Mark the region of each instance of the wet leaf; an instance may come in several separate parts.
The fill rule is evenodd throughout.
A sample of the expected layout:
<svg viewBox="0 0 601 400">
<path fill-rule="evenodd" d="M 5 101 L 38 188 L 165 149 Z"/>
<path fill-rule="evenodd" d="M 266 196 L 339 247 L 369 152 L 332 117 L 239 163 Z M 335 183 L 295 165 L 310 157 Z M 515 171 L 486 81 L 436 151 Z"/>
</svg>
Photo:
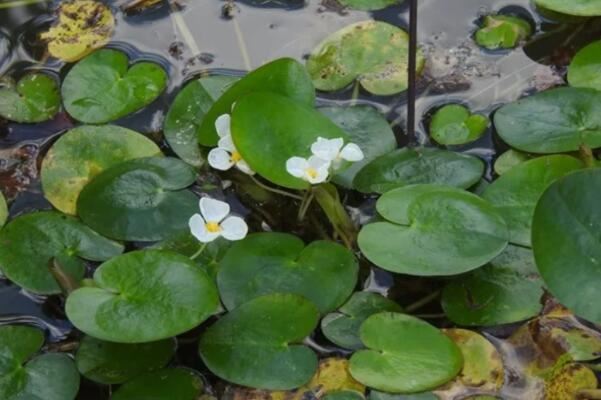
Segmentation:
<svg viewBox="0 0 601 400">
<path fill-rule="evenodd" d="M 76 327 L 85 333 L 96 338 L 117 343 L 142 343 L 156 341 L 183 333 L 197 326 L 217 310 L 218 304 L 218 295 L 216 287 L 206 273 L 188 258 L 172 252 L 155 250 L 142 250 L 128 253 L 114 258 L 102 264 L 94 273 L 94 285 L 80 288 L 69 294 L 65 307 L 68 318 Z"/>
<path fill-rule="evenodd" d="M 173 339 L 141 344 L 124 344 L 102 341 L 86 335 L 81 341 L 75 357 L 77 367 L 80 373 L 89 379 L 102 384 L 119 384 L 124 383 L 139 375 L 164 367 L 174 355 L 176 343 Z"/>
<path fill-rule="evenodd" d="M 596 41 L 581 49 L 573 58 L 568 71 L 568 80 L 571 86 L 576 87 L 590 88 L 592 89 L 601 90 L 601 41 Z"/>
<path fill-rule="evenodd" d="M 350 370 L 353 377 L 370 388 L 395 393 L 412 393 L 432 389 L 450 381 L 460 372 L 463 362 L 461 351 L 452 341 L 436 328 L 412 316 L 394 313 L 379 313 L 370 317 L 362 324 L 360 332 L 361 338 L 368 350 L 361 350 L 353 354 L 350 363 Z"/>
<path fill-rule="evenodd" d="M 333 392 L 326 394 L 323 398 L 323 400 L 362 400 L 366 398 L 360 393 L 355 392 L 351 391 L 336 391 L 338 392 Z"/>
<path fill-rule="evenodd" d="M 370 292 L 356 292 L 352 296 L 338 311 L 327 315 L 322 319 L 321 326 L 322 331 L 327 338 L 335 344 L 344 348 L 356 350 L 364 347 L 359 336 L 359 330 L 362 323 L 370 316 L 377 313 L 385 311 L 396 312 L 401 312 L 402 308 L 395 302 L 386 298 L 379 294 Z"/>
<path fill-rule="evenodd" d="M 300 295 L 313 302 L 323 314 L 336 309 L 350 296 L 357 283 L 358 263 L 352 252 L 340 245 L 330 241 L 315 241 L 306 246 L 303 241 L 296 236 L 284 233 L 266 233 L 250 234 L 241 241 L 234 243 L 220 263 L 217 279 L 220 294 L 225 307 L 231 310 L 257 297 L 272 293 L 292 293 Z"/>
<path fill-rule="evenodd" d="M 186 228 L 190 217 L 198 210 L 198 198 L 191 191 L 184 189 L 195 181 L 196 177 L 194 170 L 179 159 L 151 157 L 127 161 L 105 170 L 84 187 L 77 201 L 77 211 L 83 222 L 108 237 L 120 240 L 137 241 L 154 241 L 163 239 Z"/>
<path fill-rule="evenodd" d="M 514 167 L 520 164 L 533 158 L 531 155 L 513 149 L 509 149 L 500 155 L 497 159 L 494 164 L 494 172 L 499 176 L 504 174 Z"/>
<path fill-rule="evenodd" d="M 404 2 L 404 0 L 337 0 L 342 5 L 357 10 L 371 11 L 383 9 L 387 7 L 400 4 Z"/>
<path fill-rule="evenodd" d="M 63 82 L 62 93 L 64 104 L 67 111 L 72 117 L 82 122 L 92 124 L 101 124 L 115 120 L 137 111 L 154 101 L 163 91 L 167 85 L 168 77 L 166 71 L 156 63 L 148 62 L 137 62 L 130 66 L 128 56 L 121 51 L 109 49 L 103 49 L 97 51 L 78 62 L 68 73 Z"/>
<path fill-rule="evenodd" d="M 356 189 L 364 193 L 376 192 L 381 194 L 391 190 L 413 184 L 441 184 L 463 188 L 469 188 L 478 182 L 484 173 L 484 164 L 479 158 L 449 151 L 432 148 L 403 148 L 380 157 L 376 159 L 360 170 L 354 180 L 353 184 Z"/>
<path fill-rule="evenodd" d="M 565 14 L 580 16 L 601 16 L 601 3 L 597 0 L 570 0 L 568 3 L 564 0 L 535 0 L 536 5 L 543 8 Z"/>
<path fill-rule="evenodd" d="M 203 380 L 195 371 L 183 368 L 170 368 L 159 371 L 148 373 L 126 383 L 117 389 L 110 399 L 112 400 L 197 400 L 202 392 L 204 387 Z"/>
<path fill-rule="evenodd" d="M 489 15 L 484 18 L 483 26 L 476 32 L 475 39 L 477 44 L 482 47 L 493 50 L 498 49 L 512 49 L 519 45 L 520 42 L 525 40 L 532 35 L 532 28 L 529 22 L 521 18 L 508 15 Z"/>
<path fill-rule="evenodd" d="M 75 0 L 60 3 L 57 20 L 49 30 L 41 34 L 41 39 L 48 42 L 48 50 L 51 56 L 55 57 L 68 62 L 74 62 L 86 56 L 95 50 L 104 46 L 110 42 L 115 26 L 115 20 L 111 11 L 107 6 L 100 2 L 87 0 Z"/>
<path fill-rule="evenodd" d="M 9 214 L 7 203 L 5 198 L 2 192 L 0 190 L 0 229 L 5 224 L 8 218 Z"/>
<path fill-rule="evenodd" d="M 59 110 L 61 102 L 60 95 L 57 83 L 54 78 L 42 73 L 30 73 L 21 78 L 15 86 L 9 85 L 4 87 L 0 87 L 0 117 L 13 121 L 21 123 L 33 123 L 45 121 L 53 118 Z"/>
<path fill-rule="evenodd" d="M 596 389 L 598 383 L 595 373 L 590 369 L 580 364 L 568 364 L 554 374 L 547 383 L 545 389 L 545 399 L 550 400 L 557 400 L 572 399 L 576 398 L 579 391 L 587 389 Z"/>
<path fill-rule="evenodd" d="M 96 176 L 107 169 L 122 162 L 140 157 L 160 156 L 161 152 L 157 145 L 149 139 L 139 133 L 117 126 L 108 125 L 104 126 L 83 126 L 72 129 L 58 139 L 53 145 L 45 156 L 42 164 L 41 179 L 45 197 L 59 210 L 68 214 L 76 214 L 76 202 L 82 189 Z"/>
<path fill-rule="evenodd" d="M 376 208 L 385 221 L 372 223 L 364 226 L 359 234 L 358 243 L 365 257 L 378 266 L 393 272 L 421 276 L 444 275 L 453 275 L 469 271 L 485 264 L 501 253 L 507 245 L 508 230 L 502 216 L 487 202 L 474 194 L 452 187 L 436 185 L 413 185 L 387 192 L 378 200 Z"/>
<path fill-rule="evenodd" d="M 356 80 L 369 92 L 378 95 L 391 95 L 407 90 L 408 80 L 408 33 L 397 27 L 380 21 L 368 20 L 350 25 L 329 36 L 315 48 L 307 62 L 307 68 L 317 89 L 325 91 L 333 91 L 345 88 Z M 425 63 L 421 50 L 418 54 L 417 67 L 418 72 L 422 70 Z"/>
<path fill-rule="evenodd" d="M 443 107 L 436 112 L 432 119 L 430 127 L 430 132 L 433 139 L 438 143 L 444 145 L 459 145 L 469 143 L 478 139 L 485 133 L 489 123 L 488 118 L 482 115 L 476 114 L 471 114 L 467 108 L 461 105 L 456 104 L 452 104 Z"/>
<path fill-rule="evenodd" d="M 67 274 L 77 281 L 84 276 L 84 265 L 80 258 L 92 261 L 103 261 L 120 254 L 123 250 L 123 246 L 101 236 L 74 218 L 50 211 L 43 211 L 26 214 L 15 218 L 0 231 L 0 268 L 6 277 L 20 286 L 32 292 L 40 294 L 57 294 L 62 291 L 48 268 L 52 259 L 57 258 L 61 259 L 61 265 Z"/>
<path fill-rule="evenodd" d="M 204 162 L 198 143 L 198 133 L 203 119 L 215 102 L 238 78 L 230 76 L 209 76 L 189 82 L 178 94 L 172 104 L 165 118 L 164 131 L 165 138 L 175 153 L 184 161 L 196 167 L 200 167 Z"/>
<path fill-rule="evenodd" d="M 204 362 L 211 371 L 221 378 L 233 383 L 260 389 L 277 390 L 287 390 L 297 388 L 309 382 L 317 368 L 317 356 L 307 347 L 299 343 L 314 330 L 318 322 L 318 310 L 313 304 L 299 296 L 291 294 L 271 294 L 251 300 L 227 314 L 206 330 L 200 338 L 199 352 Z"/>
</svg>

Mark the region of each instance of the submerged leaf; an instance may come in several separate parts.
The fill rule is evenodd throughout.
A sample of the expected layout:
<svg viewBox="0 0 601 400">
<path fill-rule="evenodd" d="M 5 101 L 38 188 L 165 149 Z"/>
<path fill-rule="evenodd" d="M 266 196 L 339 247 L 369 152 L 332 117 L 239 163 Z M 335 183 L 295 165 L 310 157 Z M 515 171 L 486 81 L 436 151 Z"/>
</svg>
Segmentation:
<svg viewBox="0 0 601 400">
<path fill-rule="evenodd" d="M 492 50 L 500 48 L 505 49 L 515 48 L 520 42 L 525 40 L 532 35 L 532 28 L 529 22 L 522 18 L 508 15 L 489 15 L 484 18 L 483 26 L 476 32 L 475 39 L 478 45 Z"/>
<path fill-rule="evenodd" d="M 430 127 L 431 136 L 437 143 L 445 145 L 459 145 L 472 142 L 480 138 L 485 132 L 488 126 L 489 122 L 485 116 L 477 114 L 471 114 L 467 108 L 461 105 L 456 104 L 452 104 L 443 107 L 436 112 L 432 119 Z"/>
<path fill-rule="evenodd" d="M 57 83 L 54 78 L 42 73 L 31 73 L 21 78 L 15 86 L 0 87 L 0 116 L 9 120 L 21 123 L 33 123 L 45 121 L 53 118 L 59 110 L 61 102 L 59 90 Z"/>
<path fill-rule="evenodd" d="M 203 390 L 204 386 L 203 380 L 195 371 L 184 368 L 170 368 L 159 371 L 148 373 L 132 380 L 119 387 L 111 397 L 111 400 L 182 400 L 198 400 Z"/>
</svg>

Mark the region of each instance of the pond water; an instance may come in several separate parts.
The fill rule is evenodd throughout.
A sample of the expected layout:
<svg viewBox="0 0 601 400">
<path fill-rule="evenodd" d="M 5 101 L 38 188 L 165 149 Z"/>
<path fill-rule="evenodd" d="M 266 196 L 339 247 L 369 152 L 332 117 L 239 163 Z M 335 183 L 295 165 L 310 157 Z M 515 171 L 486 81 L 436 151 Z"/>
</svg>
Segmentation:
<svg viewBox="0 0 601 400">
<path fill-rule="evenodd" d="M 429 116 L 436 107 L 451 102 L 467 103 L 473 111 L 491 114 L 500 105 L 523 95 L 562 83 L 566 65 L 573 53 L 592 38 L 601 36 L 601 25 L 597 19 L 583 24 L 559 24 L 540 19 L 528 0 L 419 0 L 418 40 L 428 60 L 426 70 L 419 80 L 416 104 L 417 129 L 414 138 L 405 134 L 407 94 L 383 97 L 370 95 L 353 87 L 333 95 L 322 95 L 319 101 L 324 104 L 370 104 L 382 111 L 391 123 L 401 143 L 430 145 L 426 130 Z M 407 28 L 409 10 L 403 5 L 372 13 L 344 10 L 333 0 L 309 0 L 306 5 L 302 0 L 248 0 L 235 2 L 216 0 L 180 0 L 182 8 L 166 3 L 136 15 L 127 15 L 117 8 L 124 2 L 108 2 L 115 7 L 118 23 L 111 47 L 123 49 L 134 59 L 153 59 L 169 70 L 170 82 L 168 91 L 152 106 L 115 123 L 146 134 L 162 143 L 160 131 L 168 105 L 184 82 L 199 75 L 216 73 L 238 75 L 273 59 L 285 56 L 303 59 L 327 35 L 353 22 L 374 18 Z M 10 214 L 14 216 L 36 209 L 50 208 L 41 191 L 38 175 L 40 162 L 46 150 L 56 137 L 76 123 L 60 113 L 54 120 L 31 126 L 0 121 L 0 186 L 10 202 Z M 0 10 L 0 75 L 16 78 L 33 69 L 42 69 L 63 77 L 69 68 L 54 60 L 46 58 L 44 48 L 37 39 L 37 34 L 49 27 L 56 2 L 42 2 L 32 5 Z M 45 329 L 52 341 L 57 342 L 69 337 L 72 326 L 64 319 L 58 299 L 33 296 L 0 279 L 0 324 L 27 322 Z M 513 51 L 485 52 L 476 47 L 471 37 L 482 15 L 503 9 L 527 17 L 542 35 L 524 47 Z M 406 304 L 432 290 L 432 280 L 396 278 L 379 270 L 373 270 L 365 277 L 365 286 L 384 292 L 393 290 Z M 454 149 L 479 156 L 488 163 L 487 179 L 492 178 L 492 162 L 503 148 L 491 130 L 478 141 Z M 193 340 L 189 349 L 184 344 L 178 354 L 178 362 L 200 368 Z M 79 399 L 107 399 L 107 391 L 85 382 Z M 359 212 L 369 212 L 373 205 L 369 199 L 350 197 L 347 202 Z M 314 348 L 326 353 L 339 350 L 320 346 L 320 338 L 314 338 Z M 441 311 L 435 305 L 423 311 L 434 314 Z"/>
</svg>

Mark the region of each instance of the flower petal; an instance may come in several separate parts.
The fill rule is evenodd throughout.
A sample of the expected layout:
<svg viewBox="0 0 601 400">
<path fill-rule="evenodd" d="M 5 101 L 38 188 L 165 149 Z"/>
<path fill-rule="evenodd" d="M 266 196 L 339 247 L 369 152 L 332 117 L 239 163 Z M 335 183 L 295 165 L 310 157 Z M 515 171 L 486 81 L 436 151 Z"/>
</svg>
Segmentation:
<svg viewBox="0 0 601 400">
<path fill-rule="evenodd" d="M 319 184 L 324 182 L 327 180 L 329 173 L 329 164 L 325 165 L 321 166 L 323 167 L 317 168 L 316 169 L 317 174 L 313 176 L 312 176 L 308 174 L 307 176 L 307 180 L 312 184 Z"/>
<path fill-rule="evenodd" d="M 236 164 L 236 167 L 241 171 L 246 174 L 250 175 L 254 175 L 256 173 L 250 167 L 247 162 L 243 160 L 239 160 Z"/>
<path fill-rule="evenodd" d="M 231 155 L 225 150 L 221 148 L 213 148 L 209 153 L 207 159 L 210 166 L 218 170 L 225 171 L 230 169 L 234 164 L 231 159 Z"/>
<path fill-rule="evenodd" d="M 232 241 L 240 240 L 246 237 L 248 231 L 248 227 L 245 221 L 239 217 L 233 216 L 225 219 L 221 224 L 222 232 L 222 236 L 226 239 Z"/>
<path fill-rule="evenodd" d="M 340 153 L 340 157 L 345 160 L 352 162 L 356 162 L 360 161 L 364 159 L 364 154 L 362 150 L 361 150 L 359 146 L 353 143 L 348 143 L 350 144 L 345 145 Z"/>
<path fill-rule="evenodd" d="M 305 172 L 309 165 L 306 159 L 299 157 L 292 157 L 286 161 L 286 169 L 288 173 L 295 177 L 300 178 L 304 178 Z"/>
<path fill-rule="evenodd" d="M 228 151 L 231 153 L 235 151 L 237 151 L 232 139 L 231 135 L 229 135 L 221 138 L 218 142 L 218 147 Z"/>
<path fill-rule="evenodd" d="M 228 203 L 214 199 L 206 197 L 201 198 L 199 205 L 201 214 L 204 219 L 208 223 L 213 222 L 218 223 L 222 221 L 230 212 L 230 207 Z"/>
<path fill-rule="evenodd" d="M 218 134 L 221 138 L 232 135 L 231 134 L 231 129 L 230 131 L 231 121 L 231 116 L 228 114 L 223 114 L 216 119 L 215 123 L 215 127 Z"/>
<path fill-rule="evenodd" d="M 200 214 L 195 214 L 190 218 L 189 223 L 189 227 L 192 234 L 196 239 L 203 243 L 207 243 L 212 241 L 219 237 L 221 233 L 212 233 L 207 231 L 205 222 Z"/>
<path fill-rule="evenodd" d="M 344 143 L 343 138 L 330 139 L 326 139 L 321 137 L 317 137 L 319 138 L 312 144 L 311 149 L 312 153 L 316 156 L 328 161 L 334 160 L 338 155 Z"/>
<path fill-rule="evenodd" d="M 330 160 L 327 160 L 317 156 L 311 156 L 308 161 L 308 166 L 317 170 L 324 168 L 327 169 L 329 168 L 331 163 Z"/>
</svg>

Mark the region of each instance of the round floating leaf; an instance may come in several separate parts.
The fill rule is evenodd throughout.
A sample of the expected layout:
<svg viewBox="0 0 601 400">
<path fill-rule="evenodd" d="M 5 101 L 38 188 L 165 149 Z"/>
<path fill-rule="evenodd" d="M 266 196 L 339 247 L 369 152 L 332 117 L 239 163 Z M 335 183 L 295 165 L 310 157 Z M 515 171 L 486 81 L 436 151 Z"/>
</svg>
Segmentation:
<svg viewBox="0 0 601 400">
<path fill-rule="evenodd" d="M 83 126 L 72 129 L 58 139 L 49 150 L 42 163 L 41 180 L 45 197 L 59 210 L 68 214 L 76 214 L 76 202 L 81 191 L 93 178 L 108 168 L 125 161 L 141 157 L 160 156 L 161 152 L 157 145 L 149 139 L 138 133 L 122 127 L 107 125 L 105 126 Z"/>
<path fill-rule="evenodd" d="M 525 320 L 538 314 L 542 307 L 540 301 L 544 293 L 543 288 L 543 283 L 536 268 L 531 250 L 511 245 L 506 250 L 484 267 L 454 279 L 444 288 L 442 296 L 442 306 L 448 318 L 457 324 L 471 326 L 492 326 L 517 322 Z"/>
<path fill-rule="evenodd" d="M 194 171 L 190 166 L 175 158 L 159 158 L 155 157 L 131 160 L 117 165 L 106 170 L 94 178 L 82 191 L 77 202 L 78 214 L 85 223 L 102 234 L 115 239 L 133 241 L 155 241 L 163 239 L 186 228 L 190 217 L 198 210 L 198 198 L 190 191 L 185 189 L 195 181 L 196 176 Z"/>
<path fill-rule="evenodd" d="M 307 68 L 317 89 L 327 91 L 334 91 L 344 88 L 356 80 L 369 92 L 378 95 L 390 95 L 402 92 L 407 89 L 408 81 L 408 49 L 409 37 L 407 33 L 398 27 L 379 21 L 369 20 L 352 24 L 329 36 L 315 48 L 307 62 Z M 425 63 L 422 53 L 418 51 L 417 72 L 421 71 Z"/>
<path fill-rule="evenodd" d="M 576 88 L 558 88 L 545 91 L 504 106 L 496 112 L 494 120 L 495 126 L 501 138 L 511 146 L 523 151 L 535 153 L 552 153 L 574 151 L 578 150 L 580 146 L 586 145 L 592 148 L 601 147 L 601 92 L 592 89 Z"/>
<path fill-rule="evenodd" d="M 366 292 L 357 292 L 336 312 L 326 315 L 321 322 L 321 330 L 328 339 L 337 345 L 344 348 L 356 350 L 364 347 L 359 337 L 359 330 L 362 323 L 370 316 L 383 311 L 398 312 L 402 311 L 401 307 L 396 303 L 376 293 Z"/>
<path fill-rule="evenodd" d="M 21 78 L 15 86 L 0 87 L 0 116 L 9 120 L 21 123 L 33 123 L 45 121 L 53 118 L 59 110 L 61 101 L 58 87 L 56 81 L 51 77 L 45 74 L 39 73 L 32 73 Z"/>
<path fill-rule="evenodd" d="M 124 384 L 111 396 L 111 400 L 197 400 L 202 392 L 204 387 L 203 381 L 198 374 L 191 370 L 180 368 L 173 368 L 150 373 L 141 376 Z"/>
<path fill-rule="evenodd" d="M 472 142 L 480 138 L 485 132 L 488 126 L 489 122 L 485 116 L 477 114 L 471 114 L 467 108 L 461 105 L 456 104 L 452 104 L 443 107 L 436 112 L 432 119 L 430 127 L 431 136 L 437 143 L 445 145 L 459 145 Z"/>
<path fill-rule="evenodd" d="M 0 190 L 0 228 L 4 225 L 8 218 L 9 213 L 7 203 L 5 198 L 2 192 Z"/>
<path fill-rule="evenodd" d="M 531 225 L 535 207 L 540 197 L 548 186 L 557 179 L 571 172 L 584 167 L 581 161 L 573 157 L 565 155 L 551 155 L 537 158 L 523 163 L 513 168 L 488 186 L 481 196 L 490 202 L 504 218 L 509 229 L 510 237 L 510 242 L 529 247 L 531 243 Z"/>
<path fill-rule="evenodd" d="M 32 292 L 40 294 L 57 294 L 62 291 L 48 268 L 51 260 L 57 257 L 65 273 L 76 280 L 83 278 L 85 268 L 82 261 L 78 257 L 92 261 L 103 261 L 120 254 L 123 250 L 123 246 L 101 236 L 74 218 L 54 212 L 36 212 L 16 217 L 0 231 L 0 268 L 6 277 L 20 286 Z"/>
<path fill-rule="evenodd" d="M 494 172 L 499 176 L 504 174 L 514 167 L 520 164 L 533 158 L 531 155 L 513 149 L 509 149 L 498 157 L 494 164 Z"/>
<path fill-rule="evenodd" d="M 580 16 L 601 16 L 601 2 L 598 0 L 572 0 L 568 1 L 562 0 L 535 0 L 536 5 L 543 8 L 564 14 Z"/>
<path fill-rule="evenodd" d="M 187 84 L 178 94 L 172 104 L 165 118 L 164 131 L 165 138 L 175 153 L 184 161 L 196 167 L 200 167 L 204 161 L 198 143 L 198 133 L 202 121 L 204 117 L 216 101 L 238 78 L 230 76 L 210 76 L 195 80 Z"/>
<path fill-rule="evenodd" d="M 507 244 L 508 231 L 501 215 L 487 202 L 474 194 L 450 187 L 434 185 L 412 185 L 388 192 L 378 200 L 377 209 L 386 222 L 377 222 L 364 226 L 359 234 L 358 243 L 364 255 L 372 262 L 380 267 L 393 272 L 422 276 L 441 275 L 453 275 L 469 271 L 483 265 L 501 253 Z"/>
<path fill-rule="evenodd" d="M 317 308 L 310 302 L 299 296 L 291 294 L 271 294 L 251 300 L 227 314 L 205 331 L 200 340 L 199 351 L 204 362 L 212 372 L 221 378 L 233 383 L 256 388 L 274 390 L 284 390 L 293 389 L 309 382 L 317 368 L 317 357 L 313 351 L 299 343 L 317 327 L 319 315 Z"/>
<path fill-rule="evenodd" d="M 441 184 L 463 188 L 469 188 L 478 182 L 482 176 L 485 166 L 483 162 L 476 157 L 439 149 L 429 148 L 403 148 L 382 156 L 371 162 L 356 175 L 353 184 L 356 189 L 364 193 L 376 192 L 380 194 L 406 185 L 431 183 L 436 184 Z"/>
<path fill-rule="evenodd" d="M 286 168 L 286 163 L 289 158 L 296 156 L 308 158 L 311 154 L 311 146 L 318 137 L 331 138 L 342 138 L 348 143 L 348 135 L 328 118 L 315 110 L 288 98 L 272 93 L 263 92 L 247 95 L 237 102 L 232 116 L 232 135 L 236 146 L 243 158 L 255 172 L 274 183 L 292 189 L 308 189 L 308 183 L 289 174 Z"/>
<path fill-rule="evenodd" d="M 171 339 L 155 342 L 139 344 L 124 344 L 102 341 L 86 335 L 82 340 L 75 357 L 77 367 L 80 373 L 89 379 L 102 384 L 120 384 L 130 380 L 135 377 L 144 373 L 159 369 L 165 366 L 172 357 L 175 351 L 175 341 Z"/>
<path fill-rule="evenodd" d="M 140 109 L 154 101 L 166 87 L 168 78 L 164 69 L 157 64 L 150 62 L 138 62 L 130 67 L 127 55 L 120 51 L 109 49 L 102 49 L 88 56 L 79 62 L 69 71 L 63 83 L 62 92 L 65 108 L 70 115 L 80 121 L 92 124 L 99 124 L 109 122 L 123 117 Z"/>
<path fill-rule="evenodd" d="M 121 343 L 140 343 L 156 341 L 183 333 L 197 326 L 217 310 L 218 304 L 218 295 L 215 285 L 204 271 L 188 258 L 172 252 L 156 250 L 144 250 L 127 253 L 114 258 L 102 264 L 94 273 L 94 286 L 79 288 L 70 294 L 66 303 L 66 312 L 69 319 L 77 328 L 89 335 L 103 340 Z"/>
<path fill-rule="evenodd" d="M 38 399 L 51 400 L 72 400 L 76 397 L 79 387 L 79 375 L 71 359 L 63 354 L 49 353 L 32 358 L 41 348 L 44 342 L 43 333 L 37 329 L 26 326 L 6 325 L 0 327 L 0 397 L 4 400 Z"/>
<path fill-rule="evenodd" d="M 532 33 L 532 28 L 529 22 L 521 18 L 507 15 L 490 15 L 485 17 L 482 27 L 476 32 L 475 39 L 477 44 L 482 47 L 493 50 L 498 49 L 510 49 L 514 48 L 522 41 L 526 40 Z"/>
<path fill-rule="evenodd" d="M 309 107 L 313 107 L 315 100 L 315 90 L 304 66 L 294 59 L 282 58 L 271 62 L 251 72 L 228 89 L 214 104 L 203 119 L 198 132 L 198 139 L 201 145 L 208 146 L 216 146 L 218 137 L 215 127 L 215 121 L 221 115 L 231 113 L 233 107 L 242 97 L 254 92 L 273 92 Z"/>
<path fill-rule="evenodd" d="M 114 31 L 115 21 L 110 9 L 100 2 L 87 0 L 76 0 L 60 3 L 57 20 L 49 31 L 41 34 L 41 39 L 48 42 L 48 50 L 51 56 L 70 62 L 76 61 L 84 57 L 93 51 L 108 44 Z"/>
<path fill-rule="evenodd" d="M 601 258 L 601 209 L 598 204 L 601 193 L 601 169 L 589 169 L 572 173 L 554 182 L 542 196 L 536 208 L 532 225 L 532 244 L 537 266 L 549 290 L 561 303 L 569 308 L 577 315 L 596 323 L 601 323 L 601 309 L 597 306 L 598 294 L 598 284 L 601 280 L 601 270 L 598 265 Z"/>
<path fill-rule="evenodd" d="M 571 86 L 576 87 L 593 88 L 591 89 L 601 90 L 601 41 L 596 41 L 581 49 L 572 60 L 568 72 L 568 80 Z"/>
<path fill-rule="evenodd" d="M 390 6 L 402 4 L 404 0 L 337 0 L 342 5 L 357 10 L 371 11 L 383 9 Z"/>
<path fill-rule="evenodd" d="M 329 241 L 315 241 L 307 246 L 296 236 L 284 233 L 259 233 L 250 235 L 232 246 L 220 263 L 217 280 L 221 297 L 225 307 L 231 310 L 252 299 L 269 293 L 293 293 L 303 296 L 314 303 L 323 314 L 338 308 L 351 294 L 357 283 L 358 263 L 353 254 L 343 246 Z"/>
<path fill-rule="evenodd" d="M 338 391 L 334 392 L 331 392 L 326 394 L 323 398 L 323 400 L 364 400 L 365 398 L 362 394 L 357 392 L 351 391 Z"/>
<path fill-rule="evenodd" d="M 453 379 L 461 370 L 463 363 L 461 351 L 447 336 L 431 325 L 412 316 L 394 313 L 380 313 L 370 317 L 362 324 L 360 332 L 362 341 L 368 349 L 354 353 L 350 361 L 350 371 L 354 378 L 365 385 L 378 390 L 395 393 L 415 393 L 435 388 Z"/>
</svg>

